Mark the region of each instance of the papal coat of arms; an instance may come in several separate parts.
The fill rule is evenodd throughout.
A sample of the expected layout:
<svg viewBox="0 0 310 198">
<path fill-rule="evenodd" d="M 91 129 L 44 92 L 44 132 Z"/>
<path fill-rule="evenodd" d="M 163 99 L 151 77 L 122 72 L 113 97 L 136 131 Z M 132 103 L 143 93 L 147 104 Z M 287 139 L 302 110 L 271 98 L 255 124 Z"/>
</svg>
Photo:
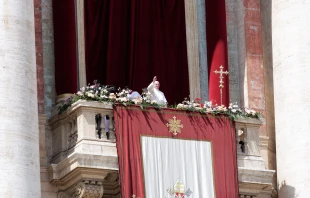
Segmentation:
<svg viewBox="0 0 310 198">
<path fill-rule="evenodd" d="M 165 125 L 169 128 L 169 132 L 173 133 L 173 135 L 178 135 L 176 134 L 181 133 L 181 128 L 183 128 L 183 124 L 181 124 L 181 120 L 177 120 L 175 116 L 174 115 L 173 119 L 169 119 L 169 123 L 168 123 Z"/>
<path fill-rule="evenodd" d="M 185 192 L 185 186 L 180 180 L 179 178 L 174 185 L 172 189 L 170 186 L 167 190 L 167 191 L 171 197 L 177 198 L 181 198 L 190 197 L 193 192 L 189 189 L 188 188 Z"/>
</svg>

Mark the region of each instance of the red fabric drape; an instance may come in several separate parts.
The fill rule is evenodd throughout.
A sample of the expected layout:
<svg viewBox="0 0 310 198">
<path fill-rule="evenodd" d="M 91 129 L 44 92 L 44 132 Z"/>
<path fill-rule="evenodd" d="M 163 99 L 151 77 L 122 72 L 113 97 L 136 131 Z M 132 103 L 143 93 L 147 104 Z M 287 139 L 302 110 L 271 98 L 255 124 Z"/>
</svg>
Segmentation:
<svg viewBox="0 0 310 198">
<path fill-rule="evenodd" d="M 65 0 L 67 1 L 59 0 L 53 0 L 53 10 L 54 32 L 55 73 L 56 91 L 57 95 L 65 93 L 75 93 L 77 90 L 78 80 L 76 48 L 76 34 L 75 11 L 75 0 Z"/>
<path fill-rule="evenodd" d="M 227 44 L 226 17 L 225 0 L 205 0 L 206 12 L 206 23 L 207 45 L 207 57 L 208 61 L 209 81 L 209 100 L 216 104 L 220 105 L 221 101 L 220 97 L 219 80 L 220 82 L 219 75 L 214 73 L 215 70 L 219 71 L 221 65 L 224 67 L 223 70 L 228 72 L 228 63 Z M 223 93 L 222 98 L 222 103 L 228 107 L 229 101 L 229 79 L 228 75 L 224 75 L 224 87 L 222 90 Z"/>
<path fill-rule="evenodd" d="M 142 88 L 147 87 L 152 80 L 154 75 L 156 75 L 161 84 L 161 89 L 164 93 L 169 103 L 180 102 L 189 94 L 189 89 L 187 59 L 186 42 L 184 1 L 176 0 L 137 0 L 133 1 L 125 0 L 121 1 L 113 0 L 89 0 L 85 2 L 85 31 L 86 53 L 86 64 L 87 80 L 90 84 L 94 79 L 98 79 L 103 84 L 110 84 L 121 87 L 128 86 L 134 90 L 141 92 Z"/>
<path fill-rule="evenodd" d="M 142 162 L 140 140 L 140 136 L 144 135 L 175 138 L 197 140 L 207 140 L 212 142 L 213 159 L 214 167 L 214 181 L 216 197 L 225 198 L 238 197 L 238 184 L 237 175 L 236 152 L 236 143 L 234 126 L 227 117 L 216 118 L 211 116 L 203 115 L 168 109 L 159 111 L 152 109 L 142 111 L 139 107 L 130 107 L 116 106 L 114 110 L 114 115 L 116 126 L 117 147 L 119 160 L 120 176 L 121 189 L 122 197 L 130 197 L 134 194 L 141 198 L 145 198 L 144 191 L 144 183 Z M 175 137 L 169 132 L 166 123 L 175 115 L 182 123 L 184 127 L 181 132 Z"/>
</svg>

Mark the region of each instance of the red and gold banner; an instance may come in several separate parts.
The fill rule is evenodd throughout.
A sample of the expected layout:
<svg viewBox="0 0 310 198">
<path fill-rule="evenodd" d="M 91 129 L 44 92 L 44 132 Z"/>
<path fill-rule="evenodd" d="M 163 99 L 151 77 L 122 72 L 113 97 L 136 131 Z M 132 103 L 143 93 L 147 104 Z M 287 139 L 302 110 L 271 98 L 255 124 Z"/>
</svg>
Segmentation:
<svg viewBox="0 0 310 198">
<path fill-rule="evenodd" d="M 211 185 L 212 197 L 229 198 L 234 197 L 238 197 L 238 186 L 236 156 L 236 144 L 234 124 L 225 116 L 217 117 L 206 115 L 202 115 L 199 113 L 168 109 L 157 110 L 152 108 L 142 110 L 138 107 L 133 106 L 129 107 L 119 106 L 115 106 L 114 113 L 119 161 L 121 192 L 123 198 L 130 198 L 134 194 L 137 198 L 152 197 L 149 193 L 151 187 L 155 194 L 159 191 L 162 191 L 159 197 L 177 197 L 181 194 L 185 197 L 195 197 L 199 194 L 200 196 L 210 192 L 203 191 L 206 186 L 198 186 L 204 182 Z M 161 161 L 147 162 L 146 159 L 159 159 L 162 155 L 169 155 L 163 159 L 177 161 L 183 167 L 190 167 L 181 171 L 173 171 L 176 167 L 170 167 L 169 171 L 162 173 L 156 173 L 160 169 L 166 170 L 164 166 L 168 166 L 173 164 L 165 160 Z M 211 151 L 211 160 L 212 166 L 204 165 L 204 155 L 208 155 L 208 151 L 204 145 L 210 145 Z M 175 174 L 181 175 L 171 186 L 167 185 L 167 178 L 171 178 Z M 150 178 L 146 178 L 154 171 L 154 181 L 149 182 Z M 204 174 L 208 175 L 211 178 L 203 182 Z M 154 170 L 150 169 L 155 162 Z M 167 141 L 167 147 L 162 143 Z M 192 172 L 198 175 L 192 177 Z M 195 159 L 202 162 L 193 162 Z M 149 144 L 154 144 L 153 148 Z M 194 166 L 190 164 L 199 164 Z M 150 186 L 144 186 L 155 183 Z M 156 176 L 162 174 L 163 176 Z"/>
</svg>

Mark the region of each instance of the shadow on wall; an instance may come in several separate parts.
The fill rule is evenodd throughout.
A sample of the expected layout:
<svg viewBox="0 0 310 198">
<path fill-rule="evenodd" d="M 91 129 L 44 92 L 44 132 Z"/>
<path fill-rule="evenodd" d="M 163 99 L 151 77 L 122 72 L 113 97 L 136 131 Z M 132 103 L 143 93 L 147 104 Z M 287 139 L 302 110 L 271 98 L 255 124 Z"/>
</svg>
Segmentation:
<svg viewBox="0 0 310 198">
<path fill-rule="evenodd" d="M 296 191 L 294 187 L 286 184 L 286 181 L 284 180 L 279 188 L 278 193 L 278 197 L 280 198 L 284 197 L 282 198 L 297 198 L 300 196 L 294 191 Z"/>
</svg>

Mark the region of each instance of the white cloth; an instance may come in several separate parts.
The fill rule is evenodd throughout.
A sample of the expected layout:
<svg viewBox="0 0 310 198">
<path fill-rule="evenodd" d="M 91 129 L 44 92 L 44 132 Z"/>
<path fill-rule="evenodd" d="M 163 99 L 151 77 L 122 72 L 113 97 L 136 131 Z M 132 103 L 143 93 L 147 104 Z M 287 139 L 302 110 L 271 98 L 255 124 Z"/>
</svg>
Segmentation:
<svg viewBox="0 0 310 198">
<path fill-rule="evenodd" d="M 165 97 L 164 93 L 154 87 L 154 83 L 152 82 L 148 87 L 147 89 L 150 94 L 150 98 L 152 102 L 155 101 L 157 103 L 162 105 L 167 104 L 167 101 Z"/>
<path fill-rule="evenodd" d="M 210 142 L 206 141 L 186 140 L 170 138 L 161 138 L 157 137 L 141 136 L 141 147 L 143 162 L 145 190 L 145 197 L 150 198 L 173 198 L 177 197 L 192 198 L 214 198 L 215 196 L 213 170 L 212 147 Z M 193 192 L 189 195 L 177 196 L 175 193 L 178 189 L 174 187 L 177 181 L 182 182 L 184 186 L 182 189 L 184 192 L 189 191 Z"/>
</svg>

